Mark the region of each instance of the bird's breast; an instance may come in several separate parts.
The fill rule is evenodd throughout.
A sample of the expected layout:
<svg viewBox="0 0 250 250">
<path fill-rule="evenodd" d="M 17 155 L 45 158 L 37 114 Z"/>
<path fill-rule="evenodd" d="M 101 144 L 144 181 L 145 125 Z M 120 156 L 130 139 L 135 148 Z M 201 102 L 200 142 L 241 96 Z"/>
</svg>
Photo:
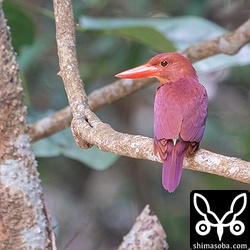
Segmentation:
<svg viewBox="0 0 250 250">
<path fill-rule="evenodd" d="M 195 113 L 200 104 L 201 104 L 204 97 L 204 87 L 197 82 L 192 82 L 187 80 L 183 80 L 185 81 L 164 84 L 158 87 L 156 94 L 154 108 L 154 130 L 156 138 L 162 138 L 173 139 L 178 138 L 181 132 L 183 124 L 191 116 Z"/>
<path fill-rule="evenodd" d="M 157 109 L 161 110 L 161 106 L 166 108 L 170 108 L 176 110 L 176 112 L 180 111 L 180 113 L 182 113 L 189 110 L 194 106 L 203 98 L 204 94 L 204 88 L 201 84 L 196 81 L 192 81 L 183 79 L 182 81 L 179 81 L 171 83 L 167 83 L 160 86 L 158 88 L 156 92 L 155 103 L 156 109 Z"/>
</svg>

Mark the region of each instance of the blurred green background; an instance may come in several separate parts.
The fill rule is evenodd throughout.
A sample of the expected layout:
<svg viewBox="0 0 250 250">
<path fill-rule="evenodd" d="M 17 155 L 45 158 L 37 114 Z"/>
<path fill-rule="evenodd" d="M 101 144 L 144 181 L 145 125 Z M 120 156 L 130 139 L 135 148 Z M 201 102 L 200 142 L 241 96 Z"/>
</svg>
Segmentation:
<svg viewBox="0 0 250 250">
<path fill-rule="evenodd" d="M 161 164 L 149 161 L 132 159 L 102 152 L 96 148 L 86 151 L 78 149 L 75 145 L 69 129 L 62 132 L 40 141 L 34 145 L 44 190 L 47 207 L 53 218 L 57 239 L 58 249 L 67 249 L 71 250 L 114 249 L 119 245 L 123 237 L 130 229 L 141 210 L 147 203 L 159 218 L 167 234 L 167 240 L 171 249 L 189 249 L 189 195 L 193 189 L 249 189 L 249 185 L 209 174 L 184 169 L 180 186 L 172 195 L 164 190 L 161 183 Z M 226 1 L 208 0 L 139 0 L 135 1 L 111 0 L 73 0 L 77 26 L 77 47 L 81 73 L 88 93 L 115 80 L 115 74 L 131 67 L 144 63 L 155 54 L 164 51 L 181 50 L 198 41 L 217 36 L 228 30 L 233 30 L 249 18 L 250 2 L 236 0 Z M 40 118 L 51 114 L 67 105 L 67 100 L 62 81 L 56 73 L 59 71 L 54 26 L 52 0 L 4 0 L 4 9 L 12 34 L 14 48 L 18 55 L 30 123 Z M 219 55 L 195 64 L 201 81 L 206 87 L 209 93 L 209 111 L 206 130 L 201 147 L 214 152 L 250 161 L 250 84 L 250 48 L 246 46 L 237 56 L 232 57 Z M 153 137 L 153 106 L 156 84 L 104 108 L 96 113 L 105 122 L 109 123 L 117 131 Z"/>
</svg>

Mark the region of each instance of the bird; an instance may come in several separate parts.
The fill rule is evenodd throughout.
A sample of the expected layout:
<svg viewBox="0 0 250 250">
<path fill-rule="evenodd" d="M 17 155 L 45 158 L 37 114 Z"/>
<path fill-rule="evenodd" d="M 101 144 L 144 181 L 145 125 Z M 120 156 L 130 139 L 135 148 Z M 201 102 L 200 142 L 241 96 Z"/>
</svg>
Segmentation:
<svg viewBox="0 0 250 250">
<path fill-rule="evenodd" d="M 163 162 L 162 175 L 162 183 L 164 188 L 170 193 L 174 192 L 179 185 L 181 179 L 184 156 L 188 157 L 194 153 L 198 148 L 204 134 L 208 109 L 208 96 L 205 87 L 199 83 L 196 71 L 189 60 L 183 55 L 177 52 L 168 52 L 159 54 L 151 58 L 147 63 L 122 72 L 115 75 L 116 77 L 133 79 L 138 78 L 156 78 L 159 82 L 156 92 L 154 104 L 154 155 L 158 154 Z"/>
</svg>

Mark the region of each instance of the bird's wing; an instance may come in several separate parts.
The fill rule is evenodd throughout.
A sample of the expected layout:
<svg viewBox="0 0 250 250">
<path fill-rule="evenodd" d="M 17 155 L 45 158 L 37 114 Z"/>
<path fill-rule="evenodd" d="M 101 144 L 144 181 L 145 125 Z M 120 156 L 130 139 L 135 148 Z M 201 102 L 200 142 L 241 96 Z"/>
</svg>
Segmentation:
<svg viewBox="0 0 250 250">
<path fill-rule="evenodd" d="M 181 129 L 180 135 L 181 137 L 184 141 L 195 142 L 200 142 L 204 133 L 208 107 L 208 97 L 205 88 L 201 85 L 200 84 L 195 87 L 197 87 L 197 91 L 196 92 L 200 94 L 194 94 L 192 98 L 192 102 L 189 107 L 190 110 L 187 111 L 183 119 Z"/>
<path fill-rule="evenodd" d="M 193 82 L 191 88 L 182 88 L 184 87 L 177 88 L 169 86 L 165 84 L 158 88 L 155 99 L 154 114 L 154 135 L 155 153 L 159 152 L 162 159 L 166 159 L 167 153 L 167 140 L 172 139 L 176 139 L 180 137 L 183 141 L 190 142 L 188 154 L 191 154 L 198 146 L 202 138 L 204 132 L 207 113 L 208 99 L 205 88 L 197 82 Z"/>
</svg>

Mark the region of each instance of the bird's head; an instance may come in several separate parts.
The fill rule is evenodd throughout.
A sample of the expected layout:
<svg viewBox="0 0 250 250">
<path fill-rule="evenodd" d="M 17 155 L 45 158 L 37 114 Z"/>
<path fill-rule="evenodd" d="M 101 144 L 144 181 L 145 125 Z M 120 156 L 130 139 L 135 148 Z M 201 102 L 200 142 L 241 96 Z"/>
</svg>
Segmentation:
<svg viewBox="0 0 250 250">
<path fill-rule="evenodd" d="M 162 85 L 169 82 L 175 82 L 183 78 L 189 78 L 187 77 L 197 78 L 195 70 L 189 60 L 185 57 L 179 53 L 173 52 L 175 53 L 165 53 L 159 54 L 150 59 L 147 63 L 137 67 L 127 70 L 116 75 L 116 77 L 121 78 L 141 78 L 150 77 L 150 78 L 154 77 L 159 80 Z"/>
</svg>

